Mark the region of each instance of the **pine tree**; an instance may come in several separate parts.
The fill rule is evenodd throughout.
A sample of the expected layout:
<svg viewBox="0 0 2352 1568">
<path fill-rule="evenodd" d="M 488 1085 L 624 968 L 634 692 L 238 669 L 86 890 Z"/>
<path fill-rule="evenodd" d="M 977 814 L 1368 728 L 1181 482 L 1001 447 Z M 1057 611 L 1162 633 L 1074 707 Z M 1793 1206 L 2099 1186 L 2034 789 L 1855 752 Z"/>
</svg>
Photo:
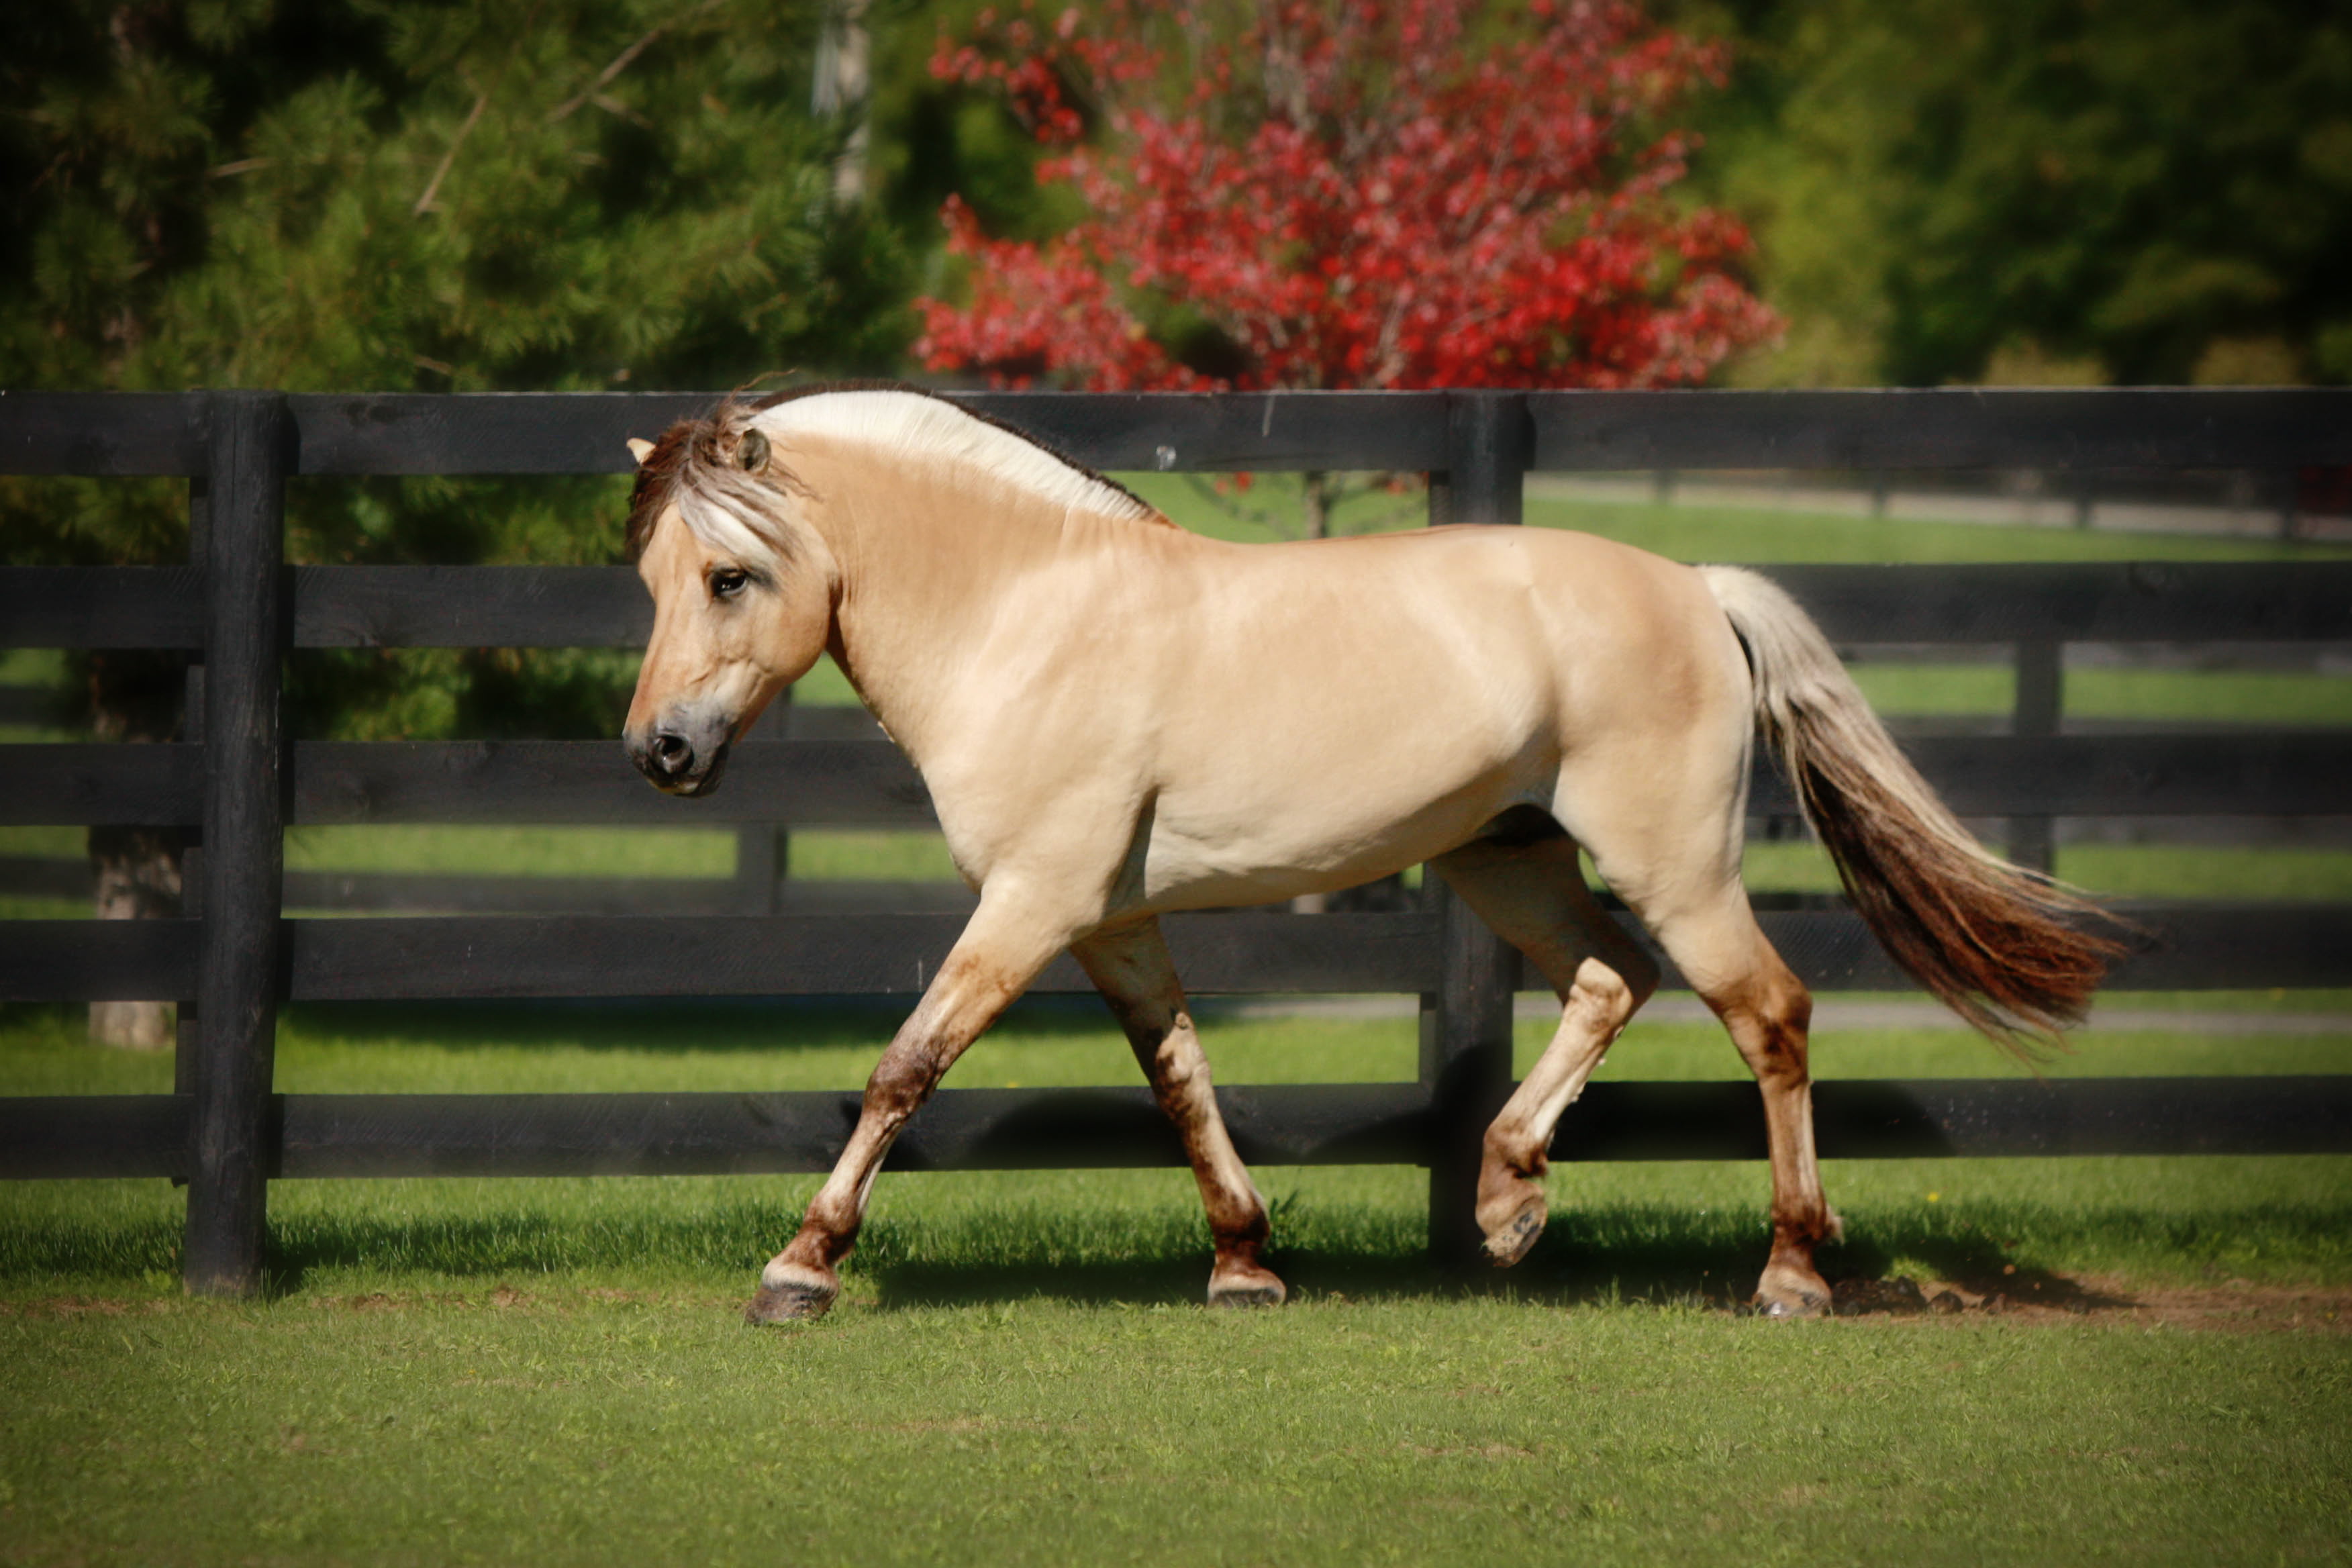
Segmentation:
<svg viewBox="0 0 2352 1568">
<path fill-rule="evenodd" d="M 889 239 L 831 195 L 843 128 L 808 112 L 819 9 L 752 0 L 487 0 L 483 3 L 58 0 L 16 16 L 0 88 L 16 111 L 0 119 L 0 384 L 29 388 L 447 390 L 727 387 L 777 370 L 884 368 L 911 333 Z M 289 674 L 295 730 L 306 733 L 606 732 L 616 724 L 627 661 L 610 654 L 439 650 L 303 657 Z M 619 504 L 614 483 L 407 480 L 297 484 L 289 496 L 289 555 L 310 561 L 593 562 L 615 558 Z M 184 500 L 173 484 L 0 480 L 0 536 L 13 563 L 175 560 L 185 549 Z M 77 668 L 94 727 L 131 739 L 168 737 L 179 674 L 172 659 L 110 653 Z M 93 836 L 120 912 L 159 912 L 176 901 L 176 852 L 167 839 Z"/>
</svg>

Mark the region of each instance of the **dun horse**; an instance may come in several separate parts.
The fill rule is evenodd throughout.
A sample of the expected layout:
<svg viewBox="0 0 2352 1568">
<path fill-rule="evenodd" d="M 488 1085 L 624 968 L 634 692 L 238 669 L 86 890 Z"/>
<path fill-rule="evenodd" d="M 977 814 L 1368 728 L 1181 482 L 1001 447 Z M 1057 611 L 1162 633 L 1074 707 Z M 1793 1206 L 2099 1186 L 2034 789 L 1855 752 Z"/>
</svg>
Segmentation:
<svg viewBox="0 0 2352 1568">
<path fill-rule="evenodd" d="M 1424 861 L 1546 977 L 1561 1005 L 1555 1037 L 1486 1134 L 1475 1215 L 1495 1264 L 1522 1258 L 1544 1227 L 1547 1152 L 1557 1122 L 1659 979 L 1655 964 L 1598 906 L 1579 873 L 1579 846 L 1717 1015 L 1759 1082 L 1769 1136 L 1772 1244 L 1754 1300 L 1768 1314 L 1819 1314 L 1830 1300 L 1813 1253 L 1839 1226 L 1818 1181 L 1806 1063 L 1810 995 L 1759 931 L 1740 879 L 1745 792 L 1754 737 L 1771 746 L 1871 928 L 1898 963 L 1970 1022 L 2009 1044 L 2077 1020 L 2114 947 L 2083 928 L 2081 900 L 1981 850 L 1900 755 L 1812 623 L 1767 579 L 1729 567 L 1688 567 L 1608 541 L 1544 529 L 1467 528 L 1243 547 L 1190 534 L 1120 488 L 947 402 L 905 389 L 852 388 L 735 403 L 632 447 L 640 462 L 627 538 L 657 611 L 625 735 L 635 764 L 664 791 L 692 797 L 715 787 L 730 742 L 826 649 L 929 784 L 952 859 L 980 896 L 971 922 L 872 1074 L 856 1129 L 792 1242 L 765 1268 L 748 1315 L 759 1322 L 823 1314 L 892 1140 L 962 1053 L 1066 947 L 1106 997 L 1191 1160 L 1213 1233 L 1212 1304 L 1276 1304 L 1286 1289 L 1263 1261 L 1268 1215 L 1222 1123 L 1202 1051 L 1156 916 L 1338 889 Z"/>
</svg>

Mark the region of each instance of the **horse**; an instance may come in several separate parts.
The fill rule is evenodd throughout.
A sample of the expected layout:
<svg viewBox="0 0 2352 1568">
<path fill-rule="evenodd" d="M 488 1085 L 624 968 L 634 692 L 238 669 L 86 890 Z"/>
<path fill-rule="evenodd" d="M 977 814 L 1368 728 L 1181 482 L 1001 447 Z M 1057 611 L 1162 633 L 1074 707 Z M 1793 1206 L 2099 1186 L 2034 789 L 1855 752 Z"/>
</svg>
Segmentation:
<svg viewBox="0 0 2352 1568">
<path fill-rule="evenodd" d="M 1684 565 L 1621 543 L 1554 529 L 1479 526 L 1245 545 L 1192 534 L 1129 491 L 998 423 L 914 388 L 855 384 L 736 401 L 629 447 L 638 463 L 625 540 L 656 613 L 624 732 L 628 754 L 653 785 L 686 798 L 717 787 L 730 744 L 827 650 L 929 787 L 947 847 L 979 905 L 869 1079 L 855 1130 L 791 1242 L 765 1267 L 745 1314 L 754 1323 L 820 1317 L 830 1306 L 891 1142 L 961 1055 L 1065 948 L 1104 996 L 1183 1144 L 1212 1232 L 1211 1305 L 1277 1305 L 1286 1286 L 1265 1263 L 1268 1214 L 1221 1120 L 1209 1067 L 1157 918 L 1167 911 L 1276 902 L 1344 889 L 1423 862 L 1535 966 L 1559 997 L 1557 1031 L 1484 1135 L 1475 1213 L 1487 1258 L 1507 1267 L 1526 1256 L 1548 1220 L 1543 1182 L 1555 1125 L 1661 978 L 1655 962 L 1603 911 L 1579 869 L 1579 847 L 1719 1019 L 1759 1085 L 1769 1140 L 1771 1247 L 1752 1301 L 1767 1316 L 1818 1316 L 1831 1304 L 1814 1251 L 1841 1229 L 1817 1173 L 1807 1058 L 1811 995 L 1759 929 L 1740 877 L 1747 784 L 1757 739 L 1769 746 L 1871 930 L 1903 968 L 1985 1034 L 2015 1047 L 2077 1023 L 2118 945 L 2089 927 L 2087 899 L 1983 850 L 1902 756 L 1815 625 L 1768 578 L 1733 567 Z"/>
</svg>

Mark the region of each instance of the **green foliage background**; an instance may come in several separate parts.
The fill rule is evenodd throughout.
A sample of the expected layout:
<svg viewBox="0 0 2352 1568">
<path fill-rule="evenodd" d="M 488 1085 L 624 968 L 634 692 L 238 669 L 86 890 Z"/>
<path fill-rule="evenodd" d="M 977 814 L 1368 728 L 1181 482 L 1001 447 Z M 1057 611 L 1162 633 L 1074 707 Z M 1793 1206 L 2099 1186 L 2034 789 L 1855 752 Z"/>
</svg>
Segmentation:
<svg viewBox="0 0 2352 1568">
<path fill-rule="evenodd" d="M 1757 229 L 1762 292 L 1791 322 L 1785 348 L 1745 362 L 1738 379 L 1767 384 L 2343 383 L 2352 380 L 2352 16 L 2324 0 L 1912 0 L 1894 7 L 1861 0 L 1664 0 L 1683 25 L 1731 38 L 1738 62 L 1729 92 L 1697 108 L 1710 143 L 1695 164 L 1698 193 L 1747 214 Z"/>
<path fill-rule="evenodd" d="M 887 228 L 833 202 L 829 177 L 843 130 L 807 112 L 815 8 L 742 0 L 484 0 L 481 4 L 243 0 L 111 5 L 69 0 L 17 17 L 1 89 L 19 109 L 0 123 L 0 268 L 12 301 L 0 317 L 0 384 L 55 387 L 467 390 L 727 387 L 777 370 L 887 370 L 908 331 L 900 249 Z M 295 560 L 582 563 L 616 558 L 618 481 L 381 480 L 292 486 L 288 548 Z M 297 725 L 312 733 L 604 732 L 625 662 L 608 655 L 453 651 L 305 658 L 295 673 Z M 0 481 L 0 523 L 12 562 L 171 560 L 184 549 L 184 502 L 177 486 Z"/>
</svg>

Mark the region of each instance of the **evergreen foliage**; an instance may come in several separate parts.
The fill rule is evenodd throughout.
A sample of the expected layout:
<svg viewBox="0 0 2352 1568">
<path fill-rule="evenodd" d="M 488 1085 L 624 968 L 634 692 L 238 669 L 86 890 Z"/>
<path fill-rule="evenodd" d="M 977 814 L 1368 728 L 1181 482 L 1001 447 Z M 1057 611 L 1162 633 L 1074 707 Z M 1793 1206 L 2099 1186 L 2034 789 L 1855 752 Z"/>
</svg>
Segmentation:
<svg viewBox="0 0 2352 1568">
<path fill-rule="evenodd" d="M 0 79 L 18 112 L 0 120 L 0 268 L 12 304 L 0 317 L 0 384 L 66 387 L 443 391 L 726 387 L 775 371 L 886 369 L 910 331 L 896 249 L 883 231 L 832 204 L 827 174 L 840 132 L 806 111 L 817 8 L 734 0 L 495 0 L 458 3 L 62 0 L 20 15 Z M 590 562 L 614 559 L 621 530 L 614 482 L 298 482 L 289 492 L 289 553 L 311 561 Z M 450 652 L 302 659 L 295 686 L 310 726 L 356 734 L 497 731 L 530 707 L 542 733 L 609 730 L 614 657 Z M 185 514 L 177 486 L 0 481 L 0 523 L 12 562 L 170 560 L 183 549 Z"/>
</svg>

